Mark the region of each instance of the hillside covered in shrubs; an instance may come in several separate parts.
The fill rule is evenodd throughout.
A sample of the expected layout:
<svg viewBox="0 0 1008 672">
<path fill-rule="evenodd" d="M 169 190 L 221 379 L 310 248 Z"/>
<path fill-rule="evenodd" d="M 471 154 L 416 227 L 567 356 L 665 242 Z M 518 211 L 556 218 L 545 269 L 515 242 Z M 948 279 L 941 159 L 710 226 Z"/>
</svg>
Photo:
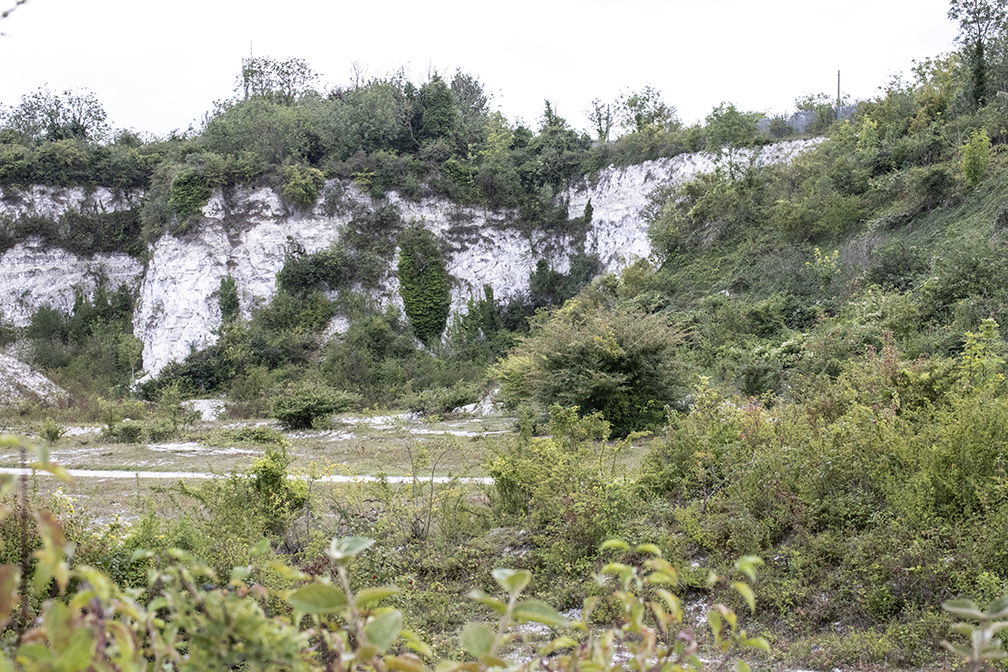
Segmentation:
<svg viewBox="0 0 1008 672">
<path fill-rule="evenodd" d="M 950 17 L 962 25 L 961 49 L 916 63 L 909 78 L 895 78 L 847 119 L 835 119 L 832 102 L 806 96 L 821 142 L 784 165 L 762 165 L 740 150 L 791 134 L 787 124 L 721 104 L 700 125 L 684 126 L 651 88 L 593 108 L 593 132 L 575 132 L 549 103 L 535 130 L 492 113 L 480 82 L 463 72 L 417 85 L 398 75 L 322 93 L 304 62 L 247 61 L 236 98 L 221 104 L 198 131 L 152 142 L 108 130 L 98 102 L 79 94 L 34 93 L 6 112 L 0 132 L 0 184 L 98 185 L 144 189 L 143 205 L 119 226 L 117 249 L 135 252 L 163 232 L 185 234 L 214 189 L 243 184 L 271 185 L 295 208 L 315 205 L 327 178 L 350 179 L 373 196 L 436 194 L 460 203 L 511 210 L 528 225 L 572 227 L 561 197 L 569 183 L 607 166 L 701 150 L 716 156 L 717 170 L 653 192 L 647 214 L 653 254 L 616 274 L 600 274 L 597 260 L 578 256 L 564 274 L 544 264 L 535 270 L 527 296 L 502 303 L 489 291 L 453 317 L 443 254 L 432 234 L 387 207 L 353 221 L 349 235 L 328 250 L 288 257 L 272 301 L 241 320 L 233 280 L 218 291 L 223 323 L 216 343 L 134 386 L 140 358 L 130 321 L 135 298 L 122 291 L 81 295 L 71 315 L 40 309 L 29 327 L 0 329 L 0 342 L 21 352 L 75 396 L 66 409 L 13 408 L 4 412 L 11 425 L 57 442 L 41 423 L 49 415 L 103 423 L 103 439 L 117 445 L 188 438 L 185 398 L 224 398 L 229 421 L 278 421 L 276 426 L 215 427 L 214 440 L 260 452 L 248 470 L 172 490 L 186 514 L 166 519 L 151 508 L 129 523 L 95 526 L 64 505 L 61 527 L 42 513 L 29 534 L 24 499 L 0 524 L 0 669 L 15 652 L 25 669 L 89 669 L 48 663 L 43 650 L 71 651 L 66 628 L 81 628 L 98 669 L 192 669 L 421 670 L 451 658 L 438 669 L 478 670 L 515 663 L 514 651 L 533 651 L 528 629 L 509 639 L 510 626 L 529 621 L 558 629 L 525 665 L 546 669 L 688 669 L 699 650 L 716 668 L 937 669 L 950 663 L 939 642 L 973 632 L 974 651 L 950 649 L 979 669 L 998 656 L 1008 583 L 1008 346 L 1008 41 L 1003 4 L 951 2 Z M 289 448 L 300 432 L 331 431 L 338 413 L 401 410 L 432 418 L 455 417 L 484 400 L 514 420 L 512 430 L 489 437 L 481 468 L 493 485 L 434 481 L 437 457 L 409 451 L 413 480 L 327 491 L 314 470 L 294 475 Z M 405 310 L 378 308 L 362 298 L 380 264 L 394 264 Z M 32 230 L 56 246 L 80 240 L 70 227 Z M 326 331 L 335 315 L 348 316 L 344 333 Z M 950 630 L 953 615 L 985 625 Z M 965 596 L 992 605 L 988 611 L 956 601 Z M 30 507 L 54 506 L 37 492 Z"/>
</svg>

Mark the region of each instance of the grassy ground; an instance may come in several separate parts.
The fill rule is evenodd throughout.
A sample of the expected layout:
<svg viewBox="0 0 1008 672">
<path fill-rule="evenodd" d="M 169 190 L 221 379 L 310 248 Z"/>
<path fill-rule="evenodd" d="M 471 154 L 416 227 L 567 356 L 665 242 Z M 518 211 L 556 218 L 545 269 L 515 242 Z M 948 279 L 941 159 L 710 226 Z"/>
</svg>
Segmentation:
<svg viewBox="0 0 1008 672">
<path fill-rule="evenodd" d="M 492 452 L 494 443 L 505 439 L 514 429 L 514 419 L 505 416 L 452 418 L 427 420 L 409 417 L 401 412 L 373 416 L 345 415 L 335 419 L 330 429 L 283 432 L 292 462 L 291 471 L 360 475 L 412 476 L 421 475 L 472 477 L 487 476 L 484 465 Z M 179 438 L 166 442 L 113 443 L 103 439 L 99 425 L 69 427 L 68 433 L 50 446 L 50 458 L 67 468 L 136 471 L 175 471 L 223 474 L 247 469 L 265 449 L 266 444 L 229 441 L 225 432 L 248 427 L 265 426 L 276 429 L 275 423 L 259 420 L 196 422 L 184 430 Z M 645 452 L 643 443 L 621 455 L 627 467 L 636 467 Z M 0 467 L 18 467 L 18 454 L 0 454 Z M 13 427 L 12 433 L 31 433 L 30 427 Z"/>
</svg>

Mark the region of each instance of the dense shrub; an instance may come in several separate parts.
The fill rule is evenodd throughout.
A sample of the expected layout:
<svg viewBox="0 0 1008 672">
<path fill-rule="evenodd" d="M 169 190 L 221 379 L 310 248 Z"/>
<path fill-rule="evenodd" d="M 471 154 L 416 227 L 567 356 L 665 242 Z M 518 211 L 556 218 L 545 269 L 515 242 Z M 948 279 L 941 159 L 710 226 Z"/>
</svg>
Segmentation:
<svg viewBox="0 0 1008 672">
<path fill-rule="evenodd" d="M 423 343 L 429 345 L 440 339 L 447 323 L 450 307 L 450 280 L 439 244 L 434 235 L 422 227 L 415 225 L 404 230 L 399 237 L 400 252 L 398 264 L 398 275 L 405 311 L 416 336 Z"/>
<path fill-rule="evenodd" d="M 288 386 L 276 399 L 273 406 L 273 414 L 286 429 L 309 429 L 333 414 L 348 410 L 356 405 L 360 399 L 357 395 L 345 391 L 337 390 L 320 383 L 310 382 L 303 382 Z"/>
<path fill-rule="evenodd" d="M 439 415 L 451 412 L 461 407 L 477 402 L 481 396 L 481 389 L 477 384 L 460 381 L 449 387 L 440 387 L 423 390 L 408 397 L 404 400 L 405 407 L 410 411 L 430 415 Z"/>
<path fill-rule="evenodd" d="M 209 178 L 205 172 L 195 167 L 189 167 L 179 171 L 172 180 L 168 200 L 168 205 L 180 219 L 184 219 L 199 213 L 206 204 L 211 194 L 212 188 Z"/>
<path fill-rule="evenodd" d="M 562 575 L 580 571 L 590 563 L 591 551 L 607 536 L 620 533 L 626 516 L 636 503 L 633 491 L 620 481 L 613 457 L 620 447 L 608 444 L 609 426 L 598 412 L 581 416 L 579 409 L 555 406 L 550 409 L 549 438 L 520 438 L 516 441 L 498 445 L 486 469 L 494 477 L 495 504 L 503 512 L 520 520 L 522 526 L 531 526 L 539 560 L 552 571 Z"/>
<path fill-rule="evenodd" d="M 745 170 L 737 179 L 721 171 L 709 174 L 703 174 L 680 186 L 665 187 L 656 191 L 651 197 L 649 236 L 655 249 L 662 255 L 669 255 L 696 247 L 709 247 L 723 238 L 753 224 L 762 216 L 763 202 L 766 190 L 766 177 L 760 170 Z"/>
<path fill-rule="evenodd" d="M 292 165 L 283 167 L 282 174 L 284 181 L 282 193 L 287 201 L 302 209 L 307 210 L 311 209 L 318 200 L 321 190 L 325 183 L 325 176 L 319 169 L 301 165 Z"/>
<path fill-rule="evenodd" d="M 969 185 L 975 185 L 982 180 L 987 171 L 990 160 L 991 141 L 984 129 L 973 131 L 969 141 L 962 148 L 961 166 L 962 174 Z"/>
<path fill-rule="evenodd" d="M 678 351 L 684 336 L 661 316 L 645 314 L 631 309 L 589 305 L 576 298 L 554 313 L 537 315 L 530 332 L 494 370 L 500 380 L 503 399 L 513 407 L 529 400 L 544 409 L 554 404 L 578 407 L 585 415 L 597 412 L 610 424 L 615 435 L 622 436 L 634 431 L 654 428 L 664 420 L 667 406 L 677 407 L 684 402 L 684 371 Z"/>
<path fill-rule="evenodd" d="M 82 391 L 95 392 L 116 396 L 126 394 L 135 374 L 140 370 L 142 349 L 140 343 L 132 334 L 133 297 L 128 287 L 122 287 L 110 292 L 103 283 L 99 283 L 90 299 L 84 292 L 77 292 L 73 312 L 68 315 L 47 306 L 41 307 L 34 313 L 25 333 L 31 348 L 31 362 L 66 384 L 71 383 Z"/>
</svg>

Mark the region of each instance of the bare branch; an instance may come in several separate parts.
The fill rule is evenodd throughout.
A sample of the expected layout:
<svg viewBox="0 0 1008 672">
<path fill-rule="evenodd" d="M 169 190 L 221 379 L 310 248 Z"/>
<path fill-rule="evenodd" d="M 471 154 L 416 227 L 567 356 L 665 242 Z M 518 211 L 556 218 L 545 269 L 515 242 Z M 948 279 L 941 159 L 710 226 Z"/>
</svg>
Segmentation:
<svg viewBox="0 0 1008 672">
<path fill-rule="evenodd" d="M 0 12 L 0 19 L 5 19 L 18 8 L 23 5 L 27 4 L 28 0 L 16 0 L 14 6 L 4 11 Z"/>
</svg>

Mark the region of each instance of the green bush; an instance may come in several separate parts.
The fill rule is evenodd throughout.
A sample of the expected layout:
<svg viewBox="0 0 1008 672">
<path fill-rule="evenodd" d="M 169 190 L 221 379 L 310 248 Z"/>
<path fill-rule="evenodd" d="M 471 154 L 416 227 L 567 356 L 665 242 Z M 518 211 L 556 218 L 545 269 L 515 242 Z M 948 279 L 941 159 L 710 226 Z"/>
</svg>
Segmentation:
<svg viewBox="0 0 1008 672">
<path fill-rule="evenodd" d="M 204 171 L 196 167 L 188 167 L 179 171 L 172 179 L 167 204 L 179 219 L 186 219 L 201 212 L 211 196 L 212 188 L 209 178 Z"/>
<path fill-rule="evenodd" d="M 684 336 L 662 317 L 620 307 L 587 305 L 577 298 L 551 314 L 542 314 L 534 319 L 531 331 L 493 371 L 500 381 L 503 401 L 514 407 L 529 400 L 544 409 L 555 404 L 578 407 L 585 414 L 599 412 L 611 425 L 615 436 L 624 436 L 633 431 L 653 429 L 663 421 L 667 406 L 680 407 L 685 397 L 684 370 L 679 351 Z"/>
<path fill-rule="evenodd" d="M 25 332 L 30 347 L 32 364 L 51 373 L 65 385 L 74 389 L 114 396 L 126 395 L 135 375 L 140 369 L 142 350 L 141 343 L 132 334 L 133 297 L 126 286 L 110 292 L 100 281 L 91 299 L 82 292 L 76 294 L 73 312 L 68 315 L 44 305 L 37 310 Z"/>
<path fill-rule="evenodd" d="M 407 316 L 417 338 L 426 345 L 436 342 L 444 331 L 450 310 L 450 280 L 439 245 L 434 235 L 418 224 L 404 229 L 399 238 L 400 252 L 398 266 L 400 290 Z"/>
<path fill-rule="evenodd" d="M 361 397 L 352 393 L 334 389 L 320 383 L 304 382 L 290 385 L 276 397 L 273 407 L 273 414 L 285 429 L 296 430 L 309 429 L 333 414 L 345 411 L 359 403 Z"/>
<path fill-rule="evenodd" d="M 581 415 L 578 408 L 550 408 L 549 438 L 520 438 L 495 445 L 493 456 L 486 468 L 494 480 L 495 505 L 503 512 L 521 521 L 521 525 L 531 527 L 539 560 L 552 572 L 562 575 L 580 571 L 585 567 L 593 549 L 605 538 L 621 534 L 626 517 L 637 502 L 632 490 L 621 482 L 614 458 L 621 446 L 608 444 L 609 426 L 598 413 Z"/>
<path fill-rule="evenodd" d="M 102 430 L 101 435 L 102 439 L 114 443 L 139 443 L 144 437 L 146 428 L 144 422 L 137 420 L 125 419 L 108 425 Z"/>
<path fill-rule="evenodd" d="M 307 210 L 311 209 L 318 200 L 322 188 L 325 184 L 325 176 L 319 169 L 301 165 L 291 165 L 283 167 L 282 174 L 284 181 L 282 188 L 282 194 L 287 201 L 302 209 Z"/>
<path fill-rule="evenodd" d="M 427 389 L 416 393 L 406 398 L 403 403 L 407 410 L 426 415 L 441 415 L 451 412 L 460 407 L 477 402 L 481 396 L 480 385 L 460 381 L 449 387 L 440 387 Z"/>
<path fill-rule="evenodd" d="M 987 172 L 990 161 L 991 141 L 985 129 L 973 130 L 969 141 L 962 147 L 961 164 L 962 173 L 967 183 L 971 186 L 975 185 L 983 179 Z"/>
<path fill-rule="evenodd" d="M 233 276 L 228 275 L 221 278 L 220 287 L 218 293 L 218 300 L 221 316 L 222 323 L 226 324 L 233 322 L 238 319 L 240 312 L 240 307 L 236 282 Z"/>
</svg>

